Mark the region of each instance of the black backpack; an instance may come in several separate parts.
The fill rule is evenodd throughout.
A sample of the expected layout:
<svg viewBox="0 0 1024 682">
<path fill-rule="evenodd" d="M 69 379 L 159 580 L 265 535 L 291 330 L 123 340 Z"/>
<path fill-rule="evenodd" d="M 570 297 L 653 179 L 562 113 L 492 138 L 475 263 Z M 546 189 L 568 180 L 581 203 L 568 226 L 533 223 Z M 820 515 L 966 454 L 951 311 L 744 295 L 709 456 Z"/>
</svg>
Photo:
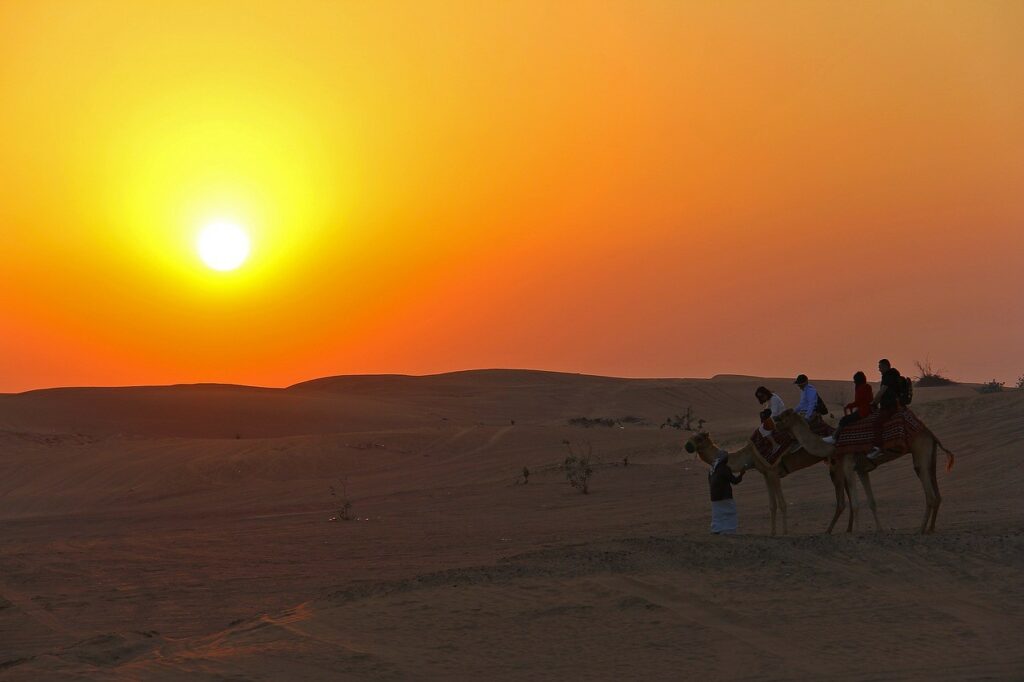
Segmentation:
<svg viewBox="0 0 1024 682">
<path fill-rule="evenodd" d="M 901 376 L 900 379 L 898 395 L 898 399 L 901 404 L 905 406 L 909 406 L 913 399 L 913 382 L 909 377 Z"/>
<path fill-rule="evenodd" d="M 819 394 L 817 397 L 817 402 L 815 408 L 815 412 L 821 415 L 828 415 L 830 412 L 828 407 Z"/>
</svg>

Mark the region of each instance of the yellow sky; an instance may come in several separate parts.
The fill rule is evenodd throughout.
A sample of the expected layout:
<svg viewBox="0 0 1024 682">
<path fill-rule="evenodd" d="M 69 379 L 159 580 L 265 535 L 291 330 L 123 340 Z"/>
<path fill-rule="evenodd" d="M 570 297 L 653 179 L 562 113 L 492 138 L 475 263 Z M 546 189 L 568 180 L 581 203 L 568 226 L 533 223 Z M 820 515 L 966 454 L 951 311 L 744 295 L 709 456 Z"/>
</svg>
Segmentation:
<svg viewBox="0 0 1024 682">
<path fill-rule="evenodd" d="M 477 367 L 510 366 L 624 375 L 708 375 L 721 372 L 844 377 L 887 354 L 905 369 L 927 354 L 958 378 L 1012 380 L 1024 371 L 1024 306 L 1018 305 L 1024 248 L 1024 3 L 624 2 L 539 3 L 107 2 L 0 3 L 0 244 L 3 248 L 0 391 L 55 385 L 221 381 L 279 385 L 329 373 L 428 372 Z M 228 218 L 247 226 L 254 248 L 246 265 L 230 274 L 208 270 L 195 254 L 195 237 L 206 221 Z"/>
</svg>

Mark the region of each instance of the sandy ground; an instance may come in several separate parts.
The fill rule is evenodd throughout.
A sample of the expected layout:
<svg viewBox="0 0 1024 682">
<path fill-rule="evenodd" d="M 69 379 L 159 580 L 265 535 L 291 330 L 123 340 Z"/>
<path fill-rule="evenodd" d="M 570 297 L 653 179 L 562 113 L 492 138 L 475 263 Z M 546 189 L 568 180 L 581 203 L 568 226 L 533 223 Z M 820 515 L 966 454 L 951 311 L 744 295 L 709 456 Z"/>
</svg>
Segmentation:
<svg viewBox="0 0 1024 682">
<path fill-rule="evenodd" d="M 736 489 L 742 535 L 725 539 L 708 536 L 709 506 L 704 465 L 681 450 L 687 432 L 659 427 L 664 418 L 692 408 L 722 444 L 739 445 L 756 420 L 753 387 L 764 382 L 795 404 L 791 381 L 732 376 L 705 380 L 627 380 L 533 372 L 484 371 L 427 377 L 340 377 L 277 390 L 219 386 L 59 390 L 0 396 L 0 677 L 7 679 L 574 679 L 715 677 L 721 679 L 1024 679 L 1024 509 L 1015 486 L 1024 480 L 1024 390 L 982 396 L 969 386 L 919 390 L 913 407 L 958 457 L 952 473 L 939 472 L 943 501 L 935 536 L 916 536 L 925 501 L 908 457 L 885 465 L 872 476 L 886 533 L 874 533 L 866 517 L 855 535 L 824 536 L 834 501 L 826 470 L 818 465 L 785 479 L 791 535 L 768 538 L 767 493 L 755 471 Z M 597 463 L 588 496 L 571 489 L 557 467 L 567 452 L 565 443 L 591 447 Z M 645 419 L 619 428 L 569 426 L 566 420 L 577 416 Z M 847 383 L 818 382 L 832 405 L 849 399 Z M 331 522 L 345 495 L 357 520 Z M 524 465 L 533 472 L 527 485 L 515 482 Z"/>
</svg>

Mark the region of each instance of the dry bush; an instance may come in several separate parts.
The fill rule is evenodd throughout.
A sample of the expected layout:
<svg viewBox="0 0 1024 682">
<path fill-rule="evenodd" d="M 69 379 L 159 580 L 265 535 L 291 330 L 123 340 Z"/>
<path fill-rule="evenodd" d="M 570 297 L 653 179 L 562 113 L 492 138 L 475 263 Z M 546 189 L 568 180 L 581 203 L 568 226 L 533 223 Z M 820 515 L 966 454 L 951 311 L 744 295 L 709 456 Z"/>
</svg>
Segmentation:
<svg viewBox="0 0 1024 682">
<path fill-rule="evenodd" d="M 335 516 L 330 519 L 332 521 L 342 520 L 347 521 L 353 520 L 355 517 L 352 512 L 352 504 L 347 495 L 346 483 L 342 480 L 339 484 L 340 489 L 340 496 L 334 486 L 329 487 L 330 494 L 336 501 L 340 505 Z"/>
<path fill-rule="evenodd" d="M 669 417 L 661 424 L 660 428 L 668 427 L 692 432 L 697 431 L 702 431 L 707 420 L 701 418 L 697 418 L 693 410 L 692 406 L 687 406 L 685 414 L 677 415 L 673 417 Z M 696 426 L 693 425 L 696 421 Z"/>
<path fill-rule="evenodd" d="M 944 370 L 934 368 L 929 357 L 922 361 L 914 361 L 919 373 L 914 385 L 920 387 L 936 387 L 953 385 L 958 383 L 941 374 Z"/>
<path fill-rule="evenodd" d="M 995 393 L 1003 391 L 1005 382 L 999 382 L 994 379 L 984 384 L 977 389 L 981 393 Z"/>
<path fill-rule="evenodd" d="M 592 445 L 588 442 L 578 447 L 574 447 L 571 443 L 565 442 L 570 453 L 563 462 L 562 468 L 570 485 L 585 494 L 589 494 L 589 479 L 593 472 L 592 459 Z"/>
<path fill-rule="evenodd" d="M 585 428 L 590 428 L 594 426 L 613 427 L 617 421 L 611 418 L 590 418 L 581 416 L 581 417 L 570 418 L 568 421 L 569 425 L 574 426 L 581 426 Z"/>
</svg>

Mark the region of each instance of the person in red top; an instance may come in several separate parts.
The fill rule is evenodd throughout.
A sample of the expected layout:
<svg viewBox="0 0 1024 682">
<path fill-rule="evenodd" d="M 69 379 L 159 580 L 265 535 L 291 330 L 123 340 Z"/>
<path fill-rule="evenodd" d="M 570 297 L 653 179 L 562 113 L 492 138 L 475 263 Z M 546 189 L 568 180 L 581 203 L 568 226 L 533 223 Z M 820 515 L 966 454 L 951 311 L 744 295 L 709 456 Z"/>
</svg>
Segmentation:
<svg viewBox="0 0 1024 682">
<path fill-rule="evenodd" d="M 824 439 L 825 442 L 832 444 L 836 443 L 843 427 L 869 415 L 872 411 L 873 392 L 864 372 L 859 371 L 854 374 L 853 378 L 855 385 L 855 394 L 854 401 L 845 406 L 845 416 L 840 419 L 837 429 L 832 436 Z"/>
</svg>

